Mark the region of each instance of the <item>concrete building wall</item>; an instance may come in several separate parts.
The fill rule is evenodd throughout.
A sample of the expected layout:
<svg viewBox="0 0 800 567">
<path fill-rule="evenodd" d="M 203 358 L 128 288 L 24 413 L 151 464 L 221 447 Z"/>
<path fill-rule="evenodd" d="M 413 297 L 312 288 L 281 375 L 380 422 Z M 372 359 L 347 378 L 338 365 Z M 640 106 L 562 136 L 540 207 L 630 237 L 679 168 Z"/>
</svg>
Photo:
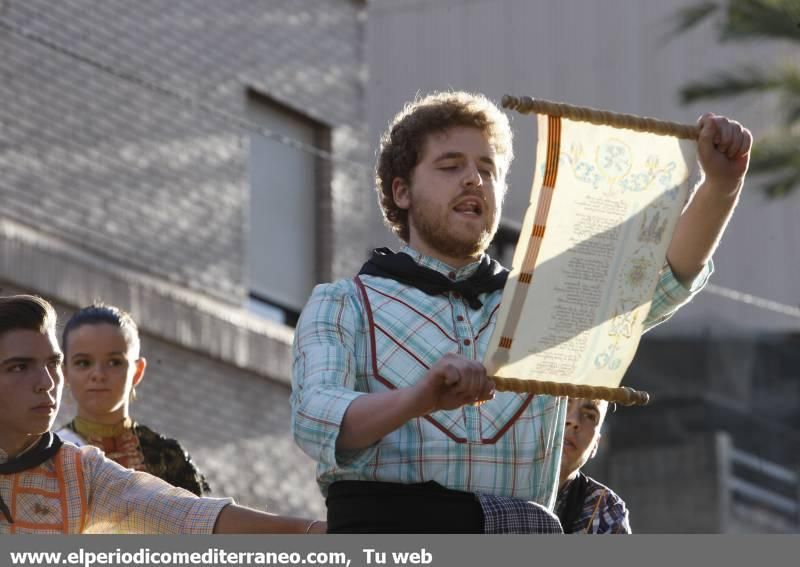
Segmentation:
<svg viewBox="0 0 800 567">
<path fill-rule="evenodd" d="M 292 329 L 252 315 L 243 308 L 248 296 L 247 242 L 249 195 L 247 168 L 250 140 L 266 133 L 246 120 L 247 93 L 257 93 L 304 115 L 329 130 L 329 143 L 317 161 L 326 181 L 320 200 L 324 223 L 305 229 L 317 232 L 320 281 L 349 274 L 362 262 L 367 248 L 362 219 L 373 205 L 364 113 L 364 1 L 354 0 L 302 0 L 207 2 L 180 0 L 159 2 L 7 0 L 0 9 L 0 293 L 35 292 L 55 302 L 64 316 L 98 298 L 131 311 L 142 331 L 144 355 L 151 361 L 133 416 L 161 432 L 181 440 L 208 477 L 215 494 L 233 496 L 241 503 L 282 513 L 320 517 L 325 507 L 314 480 L 314 464 L 296 448 L 288 431 Z M 67 401 L 58 422 L 68 419 L 74 410 Z"/>
<path fill-rule="evenodd" d="M 614 445 L 610 455 L 605 455 L 601 463 L 593 463 L 590 474 L 602 479 L 624 499 L 629 509 L 632 532 L 640 533 L 796 533 L 798 529 L 798 503 L 796 469 L 785 469 L 763 460 L 753 459 L 754 455 L 735 448 L 730 434 L 722 431 L 698 433 L 685 443 L 660 443 L 658 433 L 653 434 L 652 443 L 633 449 Z M 763 476 L 760 483 L 753 482 L 758 475 Z"/>
<path fill-rule="evenodd" d="M 5 2 L 2 18 L 8 25 L 1 34 L 0 88 L 2 124 L 3 215 L 44 230 L 105 258 L 238 305 L 247 294 L 244 248 L 248 200 L 246 161 L 249 132 L 236 124 L 244 115 L 245 93 L 248 86 L 331 127 L 336 164 L 332 168 L 330 189 L 333 222 L 337 227 L 326 240 L 331 258 L 325 274 L 347 272 L 364 253 L 352 253 L 360 225 L 352 221 L 364 204 L 358 193 L 366 188 L 364 167 L 343 165 L 347 161 L 364 162 L 362 36 L 363 2 L 343 0 L 321 4 L 309 0 L 212 2 L 50 2 L 34 0 Z"/>
<path fill-rule="evenodd" d="M 648 448 L 640 448 L 635 451 L 617 450 L 609 461 L 608 485 L 619 492 L 630 510 L 632 530 L 636 533 L 721 533 L 725 531 L 725 519 L 728 515 L 727 485 L 720 480 L 727 466 L 723 449 L 728 441 L 727 437 L 712 434 L 700 436 L 688 443 L 674 446 L 654 445 Z"/>
</svg>

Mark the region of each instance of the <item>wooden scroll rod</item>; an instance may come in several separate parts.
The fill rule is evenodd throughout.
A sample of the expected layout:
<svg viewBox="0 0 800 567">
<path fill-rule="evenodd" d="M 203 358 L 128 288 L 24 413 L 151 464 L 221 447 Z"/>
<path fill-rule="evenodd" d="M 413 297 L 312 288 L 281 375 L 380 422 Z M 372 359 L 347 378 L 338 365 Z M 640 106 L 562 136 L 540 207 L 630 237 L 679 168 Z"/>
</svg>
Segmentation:
<svg viewBox="0 0 800 567">
<path fill-rule="evenodd" d="M 650 397 L 647 392 L 639 391 L 626 387 L 613 388 L 565 383 L 510 378 L 492 377 L 498 391 L 510 391 L 518 393 L 528 393 L 591 399 L 600 399 L 627 406 L 634 405 L 648 405 Z"/>
<path fill-rule="evenodd" d="M 697 125 L 684 124 L 629 114 L 618 113 L 577 106 L 540 99 L 534 99 L 528 96 L 518 97 L 503 95 L 501 102 L 503 107 L 515 110 L 524 114 L 534 113 L 566 118 L 577 121 L 582 121 L 600 125 L 606 125 L 643 132 L 665 135 L 694 140 L 698 137 L 699 129 Z"/>
</svg>

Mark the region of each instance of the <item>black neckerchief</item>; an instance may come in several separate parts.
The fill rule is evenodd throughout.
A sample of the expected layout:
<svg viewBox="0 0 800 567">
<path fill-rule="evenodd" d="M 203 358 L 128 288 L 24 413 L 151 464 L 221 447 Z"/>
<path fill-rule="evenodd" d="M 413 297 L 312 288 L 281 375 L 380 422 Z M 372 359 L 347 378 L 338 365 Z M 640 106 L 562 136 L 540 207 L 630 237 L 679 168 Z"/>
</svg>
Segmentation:
<svg viewBox="0 0 800 567">
<path fill-rule="evenodd" d="M 10 460 L 4 463 L 0 463 L 0 475 L 8 475 L 13 474 L 34 468 L 55 455 L 61 447 L 64 442 L 54 433 L 49 431 L 43 434 L 37 443 L 31 448 L 18 457 Z M 10 523 L 14 524 L 10 511 L 0 495 L 0 510 Z"/>
<path fill-rule="evenodd" d="M 362 267 L 358 275 L 368 275 L 389 278 L 416 288 L 429 295 L 436 295 L 449 292 L 457 292 L 462 295 L 471 309 L 479 309 L 483 306 L 478 297 L 481 293 L 487 293 L 503 289 L 506 283 L 509 271 L 484 254 L 476 271 L 468 278 L 458 281 L 454 281 L 432 269 L 418 265 L 412 257 L 405 253 L 395 253 L 387 248 L 374 249 L 370 259 Z"/>
<path fill-rule="evenodd" d="M 571 482 L 567 489 L 563 507 L 559 511 L 558 516 L 565 534 L 572 533 L 573 527 L 580 516 L 585 504 L 586 494 L 588 487 L 588 481 L 586 475 L 579 471 L 577 477 Z"/>
</svg>

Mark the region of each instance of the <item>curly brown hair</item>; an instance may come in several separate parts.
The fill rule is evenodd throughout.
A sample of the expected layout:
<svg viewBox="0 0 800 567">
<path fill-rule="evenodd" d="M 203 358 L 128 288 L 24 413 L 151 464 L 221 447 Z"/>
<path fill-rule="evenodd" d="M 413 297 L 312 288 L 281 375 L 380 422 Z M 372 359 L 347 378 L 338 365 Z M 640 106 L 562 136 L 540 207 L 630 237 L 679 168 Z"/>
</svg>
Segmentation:
<svg viewBox="0 0 800 567">
<path fill-rule="evenodd" d="M 431 133 L 441 132 L 453 127 L 474 127 L 485 133 L 497 155 L 499 171 L 505 174 L 513 158 L 512 133 L 508 119 L 496 105 L 483 95 L 460 91 L 456 92 L 447 91 L 433 93 L 409 103 L 390 121 L 389 126 L 380 139 L 380 149 L 375 172 L 376 190 L 386 225 L 405 243 L 409 240 L 408 211 L 397 206 L 393 198 L 392 183 L 396 177 L 409 183 L 413 170 L 420 161 L 424 144 Z"/>
</svg>

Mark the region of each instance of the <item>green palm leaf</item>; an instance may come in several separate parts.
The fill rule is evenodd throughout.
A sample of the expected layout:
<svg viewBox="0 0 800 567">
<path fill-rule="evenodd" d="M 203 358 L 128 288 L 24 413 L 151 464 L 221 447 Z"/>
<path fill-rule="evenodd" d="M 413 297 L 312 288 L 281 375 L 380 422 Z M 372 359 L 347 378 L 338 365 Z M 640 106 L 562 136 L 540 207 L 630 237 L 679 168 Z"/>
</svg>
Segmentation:
<svg viewBox="0 0 800 567">
<path fill-rule="evenodd" d="M 675 23 L 671 35 L 676 35 L 687 31 L 696 26 L 709 17 L 720 8 L 719 3 L 714 1 L 708 1 L 695 5 L 686 7 L 678 12 L 675 18 Z"/>
<path fill-rule="evenodd" d="M 795 135 L 766 137 L 754 145 L 751 155 L 750 170 L 752 174 L 759 176 L 762 187 L 771 198 L 785 195 L 800 185 L 800 136 Z"/>
<path fill-rule="evenodd" d="M 800 187 L 800 137 L 796 134 L 800 125 L 800 68 L 796 59 L 787 65 L 778 64 L 765 67 L 762 62 L 733 71 L 721 71 L 708 80 L 688 83 L 680 91 L 681 101 L 686 104 L 700 100 L 724 98 L 773 92 L 779 96 L 782 122 L 773 136 L 758 141 L 754 146 L 751 158 L 751 172 L 759 177 L 762 187 L 769 196 L 782 196 Z M 681 34 L 711 18 L 716 18 L 720 41 L 748 41 L 759 38 L 800 42 L 800 0 L 718 0 L 701 2 L 677 12 L 673 34 Z"/>
<path fill-rule="evenodd" d="M 766 37 L 773 39 L 787 39 L 796 41 L 800 40 L 800 29 L 797 25 L 800 21 L 800 4 L 795 0 L 730 0 L 720 37 L 721 41 L 736 41 L 746 38 Z"/>
<path fill-rule="evenodd" d="M 770 77 L 758 69 L 750 67 L 737 72 L 720 72 L 708 81 L 702 82 L 701 81 L 689 83 L 680 90 L 681 99 L 683 103 L 691 103 L 702 99 L 732 97 L 753 92 L 761 92 L 781 88 L 781 79 L 777 77 Z"/>
</svg>

